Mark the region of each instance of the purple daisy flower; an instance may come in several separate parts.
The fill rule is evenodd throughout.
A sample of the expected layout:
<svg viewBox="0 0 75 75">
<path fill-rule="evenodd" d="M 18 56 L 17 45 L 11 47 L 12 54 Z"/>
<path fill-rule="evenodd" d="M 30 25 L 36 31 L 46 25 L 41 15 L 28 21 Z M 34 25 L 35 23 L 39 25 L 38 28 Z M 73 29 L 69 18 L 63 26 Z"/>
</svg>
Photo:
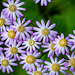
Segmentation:
<svg viewBox="0 0 75 75">
<path fill-rule="evenodd" d="M 42 63 L 40 69 L 38 66 L 36 71 L 29 72 L 29 71 L 26 72 L 30 75 L 48 75 L 50 73 L 44 73 L 48 70 L 47 69 L 43 69 L 43 65 Z"/>
<path fill-rule="evenodd" d="M 47 48 L 43 50 L 44 53 L 49 51 L 48 56 L 48 57 L 53 56 L 54 56 L 54 52 L 56 55 L 57 56 L 59 56 L 58 52 L 54 50 L 56 49 L 52 48 L 56 45 L 51 43 L 47 43 L 43 45 L 40 47 Z"/>
<path fill-rule="evenodd" d="M 73 42 L 72 43 L 71 51 L 73 51 L 75 48 L 75 36 L 71 34 L 68 35 L 73 39 L 68 39 L 69 42 Z M 74 35 L 75 34 L 75 30 L 73 30 Z"/>
<path fill-rule="evenodd" d="M 34 30 L 38 32 L 34 32 L 33 35 L 36 35 L 36 39 L 38 39 L 38 41 L 41 41 L 43 37 L 43 44 L 44 44 L 49 41 L 49 39 L 54 40 L 54 37 L 56 37 L 56 35 L 59 33 L 57 31 L 51 30 L 52 28 L 54 28 L 56 24 L 55 23 L 50 26 L 49 26 L 50 25 L 50 20 L 47 21 L 47 24 L 45 25 L 44 20 L 41 20 L 41 24 L 37 20 L 36 23 L 38 25 L 39 28 L 36 27 L 33 27 Z M 42 24 L 42 25 L 41 25 Z"/>
<path fill-rule="evenodd" d="M 69 52 L 68 46 L 69 47 L 71 47 L 71 43 L 68 41 L 69 37 L 68 35 L 65 39 L 64 36 L 64 34 L 62 32 L 60 37 L 59 34 L 56 39 L 55 37 L 55 40 L 51 43 L 55 44 L 54 48 L 57 52 L 58 50 L 59 55 L 61 52 L 64 56 L 65 52 L 65 49 L 68 54 Z"/>
<path fill-rule="evenodd" d="M 7 57 L 13 58 L 12 57 L 14 56 L 15 61 L 17 58 L 20 62 L 19 53 L 27 53 L 21 49 L 24 49 L 24 46 L 20 47 L 22 43 L 22 41 L 17 42 L 16 40 L 13 40 L 10 45 L 5 43 L 5 45 L 8 47 L 4 48 L 6 56 Z"/>
<path fill-rule="evenodd" d="M 0 47 L 0 54 L 4 52 L 1 52 L 4 50 L 2 49 L 4 48 Z M 3 45 L 3 42 L 0 42 L 0 45 Z"/>
<path fill-rule="evenodd" d="M 20 0 L 16 0 L 14 3 L 14 0 L 8 0 L 8 4 L 4 2 L 3 3 L 3 4 L 6 8 L 3 9 L 3 13 L 7 16 L 5 17 L 9 17 L 11 21 L 12 20 L 16 20 L 16 16 L 20 18 L 22 16 L 24 15 L 18 10 L 22 10 L 25 11 L 27 9 L 19 7 L 25 4 L 25 2 L 21 2 L 19 3 Z"/>
<path fill-rule="evenodd" d="M 27 27 L 28 24 L 30 24 L 31 20 L 29 20 L 25 23 L 24 24 L 25 20 L 25 17 L 22 21 L 22 23 L 19 17 L 18 20 L 17 18 L 18 23 L 14 21 L 13 23 L 15 24 L 12 26 L 10 26 L 14 28 L 16 32 L 16 36 L 15 37 L 20 39 L 18 40 L 23 40 L 21 39 L 25 40 L 27 38 L 25 37 L 30 37 L 29 33 L 32 34 L 33 34 L 33 31 L 31 31 L 32 29 L 32 27 Z"/>
<path fill-rule="evenodd" d="M 47 5 L 47 1 L 50 2 L 51 2 L 51 0 L 33 0 L 36 2 L 34 3 L 39 3 L 41 1 L 41 6 L 45 5 L 46 7 Z"/>
<path fill-rule="evenodd" d="M 31 38 L 26 38 L 28 39 L 21 44 L 25 46 L 26 49 L 27 47 L 27 52 L 29 49 L 31 53 L 34 49 L 35 52 L 36 48 L 39 49 L 41 48 L 37 45 L 41 45 L 41 42 L 37 42 L 36 38 L 35 40 L 36 37 L 31 36 Z"/>
<path fill-rule="evenodd" d="M 12 40 L 14 39 L 16 35 L 15 31 L 11 28 L 10 27 L 6 27 L 6 31 L 2 32 L 1 34 L 2 40 L 1 38 L 2 41 L 6 40 L 5 43 L 7 43 L 11 44 Z"/>
<path fill-rule="evenodd" d="M 0 22 L 0 33 L 6 30 L 5 26 L 8 25 L 12 25 L 12 23 L 9 19 L 5 17 L 5 14 L 4 16 L 2 12 L 1 11 Z"/>
<path fill-rule="evenodd" d="M 24 64 L 22 68 L 23 69 L 27 70 L 25 71 L 29 70 L 31 72 L 32 71 L 36 71 L 35 65 L 40 68 L 41 67 L 39 63 L 43 62 L 44 61 L 40 59 L 36 59 L 36 57 L 38 57 L 41 53 L 42 52 L 38 52 L 36 51 L 32 53 L 30 52 L 25 53 L 27 54 L 22 54 L 22 56 L 20 56 L 20 59 L 24 60 L 20 62 L 20 64 Z"/>
<path fill-rule="evenodd" d="M 50 59 L 52 63 L 51 63 L 47 61 L 44 62 L 46 65 L 43 67 L 46 68 L 50 71 L 49 75 L 56 75 L 54 74 L 59 75 L 58 71 L 59 71 L 66 75 L 66 72 L 63 70 L 68 70 L 68 68 L 67 67 L 63 67 L 64 63 L 65 65 L 64 61 L 65 59 L 64 58 L 58 61 L 57 63 L 57 60 L 59 59 L 55 58 L 55 61 L 51 55 Z"/>
<path fill-rule="evenodd" d="M 74 53 L 73 51 L 71 56 L 68 54 L 65 55 L 70 59 L 66 61 L 68 61 L 69 62 L 65 64 L 66 67 L 70 66 L 70 71 L 73 72 L 75 68 L 75 54 L 74 56 L 75 51 Z"/>
<path fill-rule="evenodd" d="M 7 69 L 7 73 L 13 72 L 13 70 L 11 66 L 15 66 L 19 65 L 13 62 L 17 60 L 13 59 L 10 59 L 3 56 L 5 55 L 1 54 L 0 57 L 0 71 L 2 69 L 3 74 Z"/>
</svg>

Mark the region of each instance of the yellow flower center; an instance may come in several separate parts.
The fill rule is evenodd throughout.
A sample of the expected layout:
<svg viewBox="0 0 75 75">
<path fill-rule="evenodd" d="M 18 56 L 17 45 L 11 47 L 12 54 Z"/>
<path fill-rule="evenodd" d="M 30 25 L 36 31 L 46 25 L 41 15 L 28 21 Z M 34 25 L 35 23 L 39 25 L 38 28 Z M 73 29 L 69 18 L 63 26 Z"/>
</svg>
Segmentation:
<svg viewBox="0 0 75 75">
<path fill-rule="evenodd" d="M 1 61 L 1 65 L 6 66 L 8 66 L 9 63 L 8 60 L 4 59 Z"/>
<path fill-rule="evenodd" d="M 54 71 L 59 71 L 60 67 L 59 64 L 55 63 L 53 65 L 52 63 L 51 69 Z"/>
<path fill-rule="evenodd" d="M 52 51 L 56 50 L 53 48 L 55 45 L 56 44 L 51 44 L 50 47 Z"/>
<path fill-rule="evenodd" d="M 16 54 L 18 50 L 17 49 L 16 47 L 11 47 L 11 48 L 10 50 L 11 54 Z"/>
<path fill-rule="evenodd" d="M 49 30 L 45 28 L 44 29 L 43 28 L 41 32 L 43 36 L 47 36 L 49 34 Z"/>
<path fill-rule="evenodd" d="M 66 47 L 67 43 L 68 42 L 64 39 L 60 39 L 62 40 L 59 40 L 59 45 L 62 47 Z"/>
<path fill-rule="evenodd" d="M 9 6 L 9 11 L 14 12 L 16 11 L 16 6 L 12 4 L 12 5 Z"/>
<path fill-rule="evenodd" d="M 25 30 L 24 26 L 21 25 L 17 27 L 17 31 L 21 33 L 25 31 Z"/>
<path fill-rule="evenodd" d="M 41 75 L 43 74 L 39 71 L 36 71 L 32 74 L 35 75 Z"/>
<path fill-rule="evenodd" d="M 32 55 L 28 55 L 26 58 L 26 62 L 29 64 L 33 64 L 35 61 L 35 57 Z"/>
<path fill-rule="evenodd" d="M 11 30 L 9 32 L 8 30 L 7 36 L 12 39 L 14 38 L 16 34 L 15 31 Z"/>
<path fill-rule="evenodd" d="M 29 44 L 30 46 L 34 45 L 35 42 L 33 40 L 29 40 Z"/>
<path fill-rule="evenodd" d="M 0 26 L 3 26 L 5 24 L 5 20 L 2 18 L 0 18 Z"/>
<path fill-rule="evenodd" d="M 75 66 L 75 58 L 71 58 L 73 59 L 70 59 L 69 64 L 70 62 L 71 66 Z"/>
</svg>

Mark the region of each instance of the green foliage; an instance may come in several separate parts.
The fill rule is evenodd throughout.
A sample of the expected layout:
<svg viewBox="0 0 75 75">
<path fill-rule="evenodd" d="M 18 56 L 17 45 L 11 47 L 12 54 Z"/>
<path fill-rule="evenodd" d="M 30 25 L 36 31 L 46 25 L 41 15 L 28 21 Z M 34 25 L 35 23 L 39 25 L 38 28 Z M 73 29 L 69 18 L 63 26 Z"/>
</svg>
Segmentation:
<svg viewBox="0 0 75 75">
<path fill-rule="evenodd" d="M 42 18 L 43 20 L 44 18 L 45 22 L 49 19 L 51 20 L 51 24 L 54 23 L 56 23 L 56 27 L 53 29 L 59 32 L 60 33 L 58 34 L 63 33 L 65 34 L 65 38 L 68 34 L 73 33 L 73 31 L 75 27 L 75 0 L 52 0 L 52 2 L 47 4 L 49 5 L 47 7 L 43 6 L 43 7 L 40 6 L 40 2 L 39 4 L 34 4 L 36 3 L 32 0 L 21 0 L 21 2 L 24 1 L 25 3 L 25 5 L 21 6 L 27 9 L 25 10 L 27 11 L 22 11 L 22 13 L 23 13 L 25 18 L 28 20 L 30 20 L 28 19 L 32 20 L 31 26 L 35 26 L 34 25 L 36 26 L 36 21 L 39 21 L 39 23 Z M 19 64 L 17 67 L 13 67 L 14 71 L 15 72 L 8 74 L 11 75 L 29 75 L 25 73 L 27 72 L 26 71 L 22 69 L 22 65 Z M 47 53 L 42 57 L 40 58 L 45 61 L 47 61 L 45 60 L 49 61 L 51 60 L 47 57 Z M 6 2 L 6 0 L 1 0 L 0 3 L 0 9 L 1 7 L 0 11 L 4 8 L 1 3 L 4 2 Z M 62 53 L 58 59 L 60 60 L 62 57 L 66 57 L 66 55 L 62 56 Z M 9 75 L 6 73 L 3 74 L 0 70 L 0 75 Z M 43 48 L 39 49 L 40 52 L 44 51 L 43 50 Z M 72 72 L 68 71 L 70 70 L 66 71 L 67 73 L 67 74 Z M 63 75 L 63 74 L 59 72 L 60 74 L 58 75 Z"/>
</svg>

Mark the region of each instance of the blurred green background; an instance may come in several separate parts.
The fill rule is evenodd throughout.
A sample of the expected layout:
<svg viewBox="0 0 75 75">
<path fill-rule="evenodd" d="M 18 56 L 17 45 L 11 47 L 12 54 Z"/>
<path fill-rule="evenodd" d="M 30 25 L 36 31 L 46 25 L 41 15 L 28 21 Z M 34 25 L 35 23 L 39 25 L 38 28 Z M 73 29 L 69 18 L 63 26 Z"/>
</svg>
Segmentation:
<svg viewBox="0 0 75 75">
<path fill-rule="evenodd" d="M 24 16 L 28 21 L 29 19 L 32 20 L 32 23 L 29 25 L 34 26 L 35 25 L 36 27 L 36 21 L 39 21 L 39 23 L 41 19 L 44 19 L 46 23 L 49 18 L 51 20 L 51 24 L 54 23 L 56 23 L 56 27 L 53 29 L 59 32 L 60 33 L 58 34 L 63 33 L 65 34 L 65 38 L 68 34 L 73 33 L 73 31 L 75 28 L 75 0 L 52 0 L 52 2 L 50 3 L 48 3 L 47 7 L 43 6 L 42 8 L 40 5 L 40 3 L 36 4 L 35 3 L 33 0 L 21 0 L 20 2 L 24 1 L 25 3 L 25 5 L 21 6 L 27 9 L 25 10 L 27 11 L 21 11 L 24 15 Z M 29 75 L 25 73 L 27 72 L 26 71 L 22 69 L 22 66 L 24 65 L 18 65 L 17 67 L 13 67 L 14 71 L 15 72 L 8 74 L 11 75 Z M 51 60 L 47 57 L 47 53 L 42 57 L 40 58 L 45 61 L 47 60 L 47 61 Z M 4 8 L 2 4 L 2 2 L 7 2 L 7 0 L 0 0 L 0 11 Z M 6 73 L 2 73 L 2 71 L 0 71 L 0 75 L 9 75 Z M 63 57 L 68 58 L 64 55 L 65 56 L 60 55 L 59 59 L 61 59 Z M 38 50 L 42 52 L 44 50 L 42 48 Z M 68 70 L 66 75 L 69 73 L 71 74 L 72 73 Z M 63 75 L 63 74 L 59 72 L 60 74 L 58 75 Z M 20 63 L 18 62 L 17 62 L 18 64 Z"/>
</svg>

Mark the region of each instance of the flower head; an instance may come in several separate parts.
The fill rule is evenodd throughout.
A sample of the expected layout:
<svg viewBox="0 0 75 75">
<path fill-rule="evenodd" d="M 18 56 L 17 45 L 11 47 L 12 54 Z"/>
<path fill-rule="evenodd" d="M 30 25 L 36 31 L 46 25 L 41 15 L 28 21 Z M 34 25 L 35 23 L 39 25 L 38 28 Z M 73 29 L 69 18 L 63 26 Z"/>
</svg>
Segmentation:
<svg viewBox="0 0 75 75">
<path fill-rule="evenodd" d="M 31 36 L 31 38 L 26 38 L 28 39 L 21 44 L 25 46 L 26 49 L 27 47 L 27 51 L 30 50 L 30 52 L 35 51 L 37 47 L 38 50 L 40 47 L 38 45 L 42 44 L 39 42 L 37 42 L 36 38 L 35 40 L 36 37 Z"/>
<path fill-rule="evenodd" d="M 22 50 L 25 48 L 24 46 L 20 47 L 22 43 L 22 41 L 16 42 L 18 41 L 14 39 L 11 43 L 12 44 L 6 44 L 6 43 L 4 44 L 8 47 L 4 48 L 6 56 L 6 57 L 10 57 L 11 58 L 14 56 L 15 61 L 16 59 L 20 60 L 19 55 L 19 53 L 24 53 L 26 52 Z"/>
<path fill-rule="evenodd" d="M 12 20 L 16 20 L 16 16 L 19 17 L 23 16 L 23 14 L 18 10 L 21 10 L 25 11 L 27 9 L 19 7 L 25 4 L 24 2 L 19 3 L 20 0 L 16 0 L 14 3 L 14 0 L 8 0 L 8 3 L 3 2 L 3 4 L 6 8 L 3 9 L 3 13 L 7 16 L 5 17 L 9 17 L 11 21 Z"/>
<path fill-rule="evenodd" d="M 15 66 L 19 65 L 13 62 L 17 60 L 13 59 L 6 58 L 2 53 L 0 56 L 0 71 L 2 69 L 3 74 L 4 73 L 6 69 L 7 71 L 7 73 L 13 72 L 13 70 L 11 66 Z"/>
<path fill-rule="evenodd" d="M 27 72 L 28 69 L 31 73 L 31 71 L 35 71 L 36 70 L 35 65 L 38 67 L 41 67 L 39 63 L 44 62 L 40 59 L 36 59 L 36 57 L 38 57 L 41 53 L 36 51 L 32 53 L 30 52 L 25 53 L 27 54 L 22 54 L 22 56 L 20 56 L 20 59 L 24 60 L 20 62 L 20 64 L 24 64 L 22 68 L 23 70 L 24 68 Z"/>
<path fill-rule="evenodd" d="M 75 66 L 75 56 L 73 51 L 71 56 L 68 54 L 65 55 L 67 56 L 69 60 L 68 59 L 68 63 L 65 64 L 66 68 L 68 66 L 70 66 L 70 71 L 73 72 L 74 72 Z"/>
<path fill-rule="evenodd" d="M 8 25 L 12 25 L 12 23 L 9 19 L 5 17 L 5 14 L 4 16 L 2 12 L 1 11 L 0 22 L 0 33 L 6 30 L 6 27 L 4 26 Z"/>
<path fill-rule="evenodd" d="M 29 32 L 30 34 L 33 34 L 33 31 L 31 31 L 32 30 L 32 27 L 29 27 L 27 25 L 30 24 L 31 20 L 29 20 L 27 22 L 25 22 L 25 18 L 23 18 L 22 23 L 21 21 L 20 18 L 17 19 L 18 23 L 16 22 L 15 21 L 13 22 L 14 24 L 13 26 L 10 27 L 13 27 L 15 30 L 16 31 L 16 35 L 15 38 L 18 38 L 19 37 L 19 40 L 22 40 L 23 39 L 23 40 L 26 40 L 26 37 L 30 37 Z M 24 22 L 25 22 L 25 23 Z"/>
<path fill-rule="evenodd" d="M 46 68 L 50 71 L 49 75 L 56 75 L 54 74 L 59 75 L 58 72 L 59 71 L 63 73 L 64 74 L 66 74 L 66 72 L 62 70 L 68 70 L 68 68 L 62 66 L 65 64 L 64 61 L 65 59 L 64 58 L 58 61 L 57 60 L 59 59 L 55 58 L 55 61 L 52 56 L 50 57 L 51 63 L 47 61 L 44 62 L 46 65 L 43 67 Z"/>
<path fill-rule="evenodd" d="M 69 37 L 64 38 L 64 34 L 62 33 L 61 32 L 61 36 L 56 36 L 59 38 L 55 38 L 55 41 L 54 39 L 53 44 L 55 44 L 54 49 L 55 47 L 56 52 L 57 50 L 60 55 L 61 52 L 64 56 L 65 52 L 65 49 L 68 54 L 69 52 L 68 46 L 69 47 L 71 47 L 71 43 L 68 41 Z"/>
<path fill-rule="evenodd" d="M 31 75 L 48 75 L 48 73 L 44 73 L 48 70 L 47 69 L 43 69 L 43 65 L 42 63 L 40 69 L 38 66 L 36 70 L 37 71 L 33 71 L 31 72 L 27 71 L 28 74 Z"/>
<path fill-rule="evenodd" d="M 2 41 L 6 40 L 5 43 L 7 43 L 11 44 L 11 41 L 15 38 L 16 34 L 15 30 L 9 27 L 6 27 L 6 31 L 2 32 L 1 34 L 2 40 L 1 38 Z"/>
<path fill-rule="evenodd" d="M 41 41 L 43 37 L 43 44 L 49 41 L 49 38 L 50 40 L 54 40 L 54 37 L 57 35 L 58 32 L 51 29 L 54 28 L 56 24 L 55 23 L 50 26 L 49 26 L 50 25 L 50 20 L 47 21 L 47 24 L 45 25 L 44 20 L 41 20 L 41 24 L 37 20 L 36 23 L 38 25 L 39 28 L 36 27 L 33 27 L 34 30 L 38 32 L 34 32 L 33 35 L 36 35 L 36 39 L 38 39 L 39 41 Z M 42 25 L 41 25 L 42 24 Z"/>
<path fill-rule="evenodd" d="M 49 43 L 47 43 L 41 46 L 44 48 L 47 48 L 43 50 L 44 53 L 49 51 L 48 56 L 49 57 L 54 55 L 54 52 L 58 57 L 59 55 L 57 51 L 56 52 L 54 48 L 55 44 Z"/>
<path fill-rule="evenodd" d="M 47 1 L 50 2 L 52 1 L 50 0 L 34 0 L 36 4 L 37 3 L 41 1 L 41 6 L 45 5 L 46 7 L 47 5 Z"/>
</svg>

